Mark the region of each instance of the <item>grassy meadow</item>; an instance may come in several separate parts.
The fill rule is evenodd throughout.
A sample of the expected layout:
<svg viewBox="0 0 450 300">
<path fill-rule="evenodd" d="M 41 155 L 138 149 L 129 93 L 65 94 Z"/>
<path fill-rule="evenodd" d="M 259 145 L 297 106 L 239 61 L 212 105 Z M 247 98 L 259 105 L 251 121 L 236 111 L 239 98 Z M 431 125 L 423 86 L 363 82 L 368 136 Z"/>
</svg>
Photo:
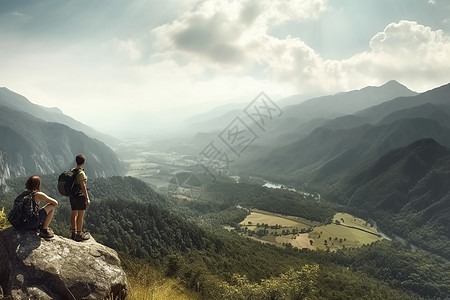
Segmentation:
<svg viewBox="0 0 450 300">
<path fill-rule="evenodd" d="M 312 228 L 312 227 L 320 225 L 320 223 L 308 220 L 303 218 L 291 216 L 287 216 L 254 209 L 244 220 L 239 223 L 241 230 L 249 231 L 256 231 L 265 228 L 269 235 L 278 235 L 283 234 L 286 230 L 298 232 L 306 231 Z"/>
<path fill-rule="evenodd" d="M 195 300 L 200 299 L 199 295 L 192 291 L 188 290 L 175 280 L 167 277 L 159 271 L 144 262 L 140 262 L 137 260 L 124 260 L 124 268 L 126 272 L 129 287 L 129 291 L 127 299 L 132 300 L 164 300 L 168 299 L 179 300 Z"/>
<path fill-rule="evenodd" d="M 239 223 L 241 234 L 264 243 L 269 243 L 279 245 L 289 245 L 301 249 L 303 248 L 335 251 L 339 249 L 359 247 L 382 239 L 375 228 L 365 220 L 358 218 L 346 213 L 336 213 L 331 224 L 322 224 L 302 218 L 271 213 L 266 211 L 258 210 L 252 210 L 251 214 L 246 217 L 243 221 Z"/>
</svg>

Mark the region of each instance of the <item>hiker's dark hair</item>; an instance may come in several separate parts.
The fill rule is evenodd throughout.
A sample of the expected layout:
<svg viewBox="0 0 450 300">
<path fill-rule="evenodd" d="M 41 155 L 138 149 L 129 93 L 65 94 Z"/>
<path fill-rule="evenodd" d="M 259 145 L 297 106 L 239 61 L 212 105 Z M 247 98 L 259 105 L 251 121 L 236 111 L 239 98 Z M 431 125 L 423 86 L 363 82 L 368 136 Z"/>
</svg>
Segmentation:
<svg viewBox="0 0 450 300">
<path fill-rule="evenodd" d="M 82 154 L 80 154 L 76 156 L 76 161 L 77 165 L 82 165 L 85 161 L 86 159 L 84 155 Z"/>
<path fill-rule="evenodd" d="M 27 190 L 32 191 L 40 191 L 41 185 L 41 180 L 39 176 L 35 175 L 32 175 L 34 176 L 29 177 L 26 182 L 25 187 Z"/>
</svg>

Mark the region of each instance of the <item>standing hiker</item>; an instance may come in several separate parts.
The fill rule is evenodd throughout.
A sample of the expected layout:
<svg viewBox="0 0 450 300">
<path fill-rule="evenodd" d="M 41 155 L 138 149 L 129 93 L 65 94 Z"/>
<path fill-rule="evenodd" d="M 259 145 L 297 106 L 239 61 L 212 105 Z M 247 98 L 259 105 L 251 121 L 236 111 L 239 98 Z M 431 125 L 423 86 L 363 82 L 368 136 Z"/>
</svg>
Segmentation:
<svg viewBox="0 0 450 300">
<path fill-rule="evenodd" d="M 79 186 L 79 192 L 75 195 L 70 197 L 70 202 L 72 211 L 70 220 L 71 226 L 71 238 L 77 241 L 89 240 L 90 236 L 89 233 L 82 232 L 83 221 L 86 208 L 90 205 L 90 202 L 86 186 L 87 177 L 83 169 L 84 164 L 86 160 L 85 156 L 82 154 L 76 155 L 76 166 L 75 170 L 79 172 L 76 175 L 75 181 L 75 185 Z"/>
</svg>

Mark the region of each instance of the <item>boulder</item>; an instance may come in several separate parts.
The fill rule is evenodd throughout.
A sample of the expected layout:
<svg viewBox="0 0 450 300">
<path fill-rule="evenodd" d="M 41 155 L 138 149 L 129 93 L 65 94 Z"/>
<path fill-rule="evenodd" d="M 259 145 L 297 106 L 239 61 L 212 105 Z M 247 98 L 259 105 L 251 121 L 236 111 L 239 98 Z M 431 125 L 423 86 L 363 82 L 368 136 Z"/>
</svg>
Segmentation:
<svg viewBox="0 0 450 300">
<path fill-rule="evenodd" d="M 33 231 L 16 230 L 12 226 L 0 231 L 0 290 L 3 290 L 3 298 L 12 299 L 125 299 L 127 292 L 127 280 L 116 251 L 98 243 L 91 237 L 89 241 L 79 242 L 55 235 L 52 239 L 42 239 Z"/>
</svg>

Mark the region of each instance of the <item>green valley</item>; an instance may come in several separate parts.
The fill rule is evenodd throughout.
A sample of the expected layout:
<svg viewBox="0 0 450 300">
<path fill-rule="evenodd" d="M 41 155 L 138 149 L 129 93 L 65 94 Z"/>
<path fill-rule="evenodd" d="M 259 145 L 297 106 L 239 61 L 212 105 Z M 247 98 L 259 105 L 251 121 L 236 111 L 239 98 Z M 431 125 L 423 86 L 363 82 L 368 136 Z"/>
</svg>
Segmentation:
<svg viewBox="0 0 450 300">
<path fill-rule="evenodd" d="M 1 108 L 0 134 L 5 142 L 0 148 L 0 228 L 8 226 L 5 215 L 12 207 L 14 198 L 23 190 L 27 176 L 36 173 L 42 178 L 42 190 L 59 201 L 51 226 L 57 235 L 70 236 L 69 219 L 72 212 L 68 199 L 60 196 L 56 188 L 59 170 L 67 169 L 75 151 L 88 153 L 88 185 L 91 204 L 85 214 L 85 227 L 98 242 L 116 250 L 127 273 L 130 287 L 129 299 L 369 299 L 450 299 L 449 225 L 450 213 L 450 125 L 449 84 L 419 94 L 392 80 L 383 85 L 311 99 L 302 103 L 294 103 L 265 131 L 253 124 L 245 130 L 259 136 L 241 152 L 234 156 L 225 148 L 216 148 L 219 143 L 231 145 L 227 137 L 236 137 L 230 128 L 221 128 L 239 113 L 232 104 L 230 111 L 215 110 L 191 121 L 183 130 L 169 137 L 161 133 L 138 136 L 128 136 L 119 141 L 87 129 L 55 109 L 42 109 L 5 90 L 0 90 L 0 98 L 7 106 Z M 114 150 L 81 132 L 71 129 L 67 124 L 111 142 Z M 188 132 L 193 128 L 205 128 L 206 132 Z"/>
<path fill-rule="evenodd" d="M 319 211 L 312 209 L 319 203 L 298 193 L 267 188 L 257 185 L 245 184 L 245 190 L 239 183 L 216 183 L 207 187 L 203 198 L 196 201 L 187 201 L 160 195 L 140 181 L 129 177 L 114 177 L 107 179 L 93 179 L 89 182 L 93 200 L 86 217 L 86 226 L 96 240 L 119 251 L 137 294 L 154 295 L 166 289 L 174 295 L 180 290 L 183 298 L 244 299 L 252 298 L 269 299 L 271 295 L 278 295 L 276 299 L 289 299 L 283 293 L 294 293 L 316 299 L 341 299 L 345 297 L 383 299 L 413 299 L 423 297 L 444 297 L 450 294 L 445 280 L 449 274 L 449 263 L 441 258 L 425 252 L 412 252 L 401 246 L 385 240 L 354 248 L 331 251 L 301 249 L 264 244 L 221 228 L 224 223 L 235 225 L 245 220 L 247 214 L 244 209 L 236 207 L 236 203 L 259 203 L 248 196 L 254 193 L 260 200 L 260 206 L 265 206 L 264 199 L 278 199 L 279 205 L 273 208 L 282 212 L 285 205 L 298 212 L 290 217 L 283 217 L 281 212 L 265 213 L 265 219 L 260 219 L 261 224 L 273 221 L 280 226 L 290 226 L 297 222 L 299 231 L 316 226 L 310 234 L 322 226 L 338 226 L 342 229 L 349 229 L 336 224 L 336 220 L 353 227 L 359 227 L 370 230 L 363 220 L 344 214 L 333 214 L 323 222 L 306 220 L 303 209 L 309 208 L 317 220 L 323 219 L 319 212 L 327 214 L 336 207 L 321 201 Z M 65 236 L 69 236 L 68 221 L 70 212 L 67 201 L 61 199 L 55 218 L 53 227 L 56 233 Z M 24 177 L 7 181 L 9 189 L 0 193 L 0 205 L 9 208 L 15 194 L 22 190 Z M 56 195 L 56 188 L 53 184 L 56 175 L 43 176 L 43 190 L 50 195 Z M 390 257 L 397 262 L 408 261 L 409 273 L 403 273 L 404 265 L 385 261 L 381 257 Z M 220 197 L 210 197 L 224 188 L 230 191 Z M 376 261 L 363 258 L 374 253 L 379 257 Z M 374 263 L 386 272 L 373 272 Z M 433 274 L 427 273 L 427 266 L 433 266 Z"/>
</svg>

